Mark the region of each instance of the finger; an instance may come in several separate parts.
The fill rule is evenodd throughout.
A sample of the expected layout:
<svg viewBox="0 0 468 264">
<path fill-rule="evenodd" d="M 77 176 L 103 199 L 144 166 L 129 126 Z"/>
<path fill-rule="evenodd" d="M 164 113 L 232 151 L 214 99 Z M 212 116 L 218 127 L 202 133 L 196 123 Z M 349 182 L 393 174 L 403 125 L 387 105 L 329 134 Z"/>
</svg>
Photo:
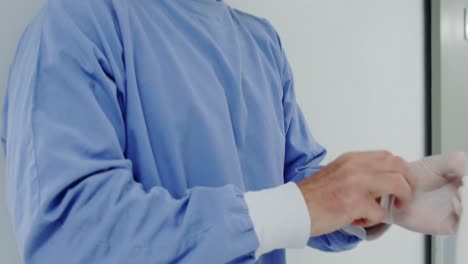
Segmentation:
<svg viewBox="0 0 468 264">
<path fill-rule="evenodd" d="M 390 151 L 384 150 L 371 150 L 373 151 L 355 152 L 353 153 L 356 154 L 357 154 L 364 158 L 364 159 L 375 158 L 379 159 L 394 155 Z"/>
<path fill-rule="evenodd" d="M 396 173 L 385 173 L 380 175 L 376 175 L 369 181 L 367 181 L 368 186 L 367 187 L 374 199 L 388 195 L 392 195 L 396 197 L 397 201 L 395 205 L 398 209 L 406 206 L 410 202 L 412 198 L 412 189 L 404 176 L 400 174 Z"/>
<path fill-rule="evenodd" d="M 421 161 L 428 169 L 438 174 L 448 178 L 455 177 L 462 177 L 467 176 L 468 166 L 468 159 L 464 152 L 458 152 L 456 153 L 450 153 L 452 154 L 434 156 L 426 158 Z"/>
<path fill-rule="evenodd" d="M 392 166 L 393 170 L 390 171 L 394 172 L 399 173 L 403 175 L 405 179 L 413 190 L 415 189 L 417 184 L 417 180 L 415 176 L 411 171 L 409 164 L 409 163 L 402 158 L 398 156 L 396 156 L 389 162 L 391 167 Z"/>
<path fill-rule="evenodd" d="M 358 225 L 365 227 L 375 226 L 376 225 L 382 223 L 385 218 L 386 214 L 386 212 L 376 201 L 373 197 L 369 196 L 364 203 L 366 205 L 362 207 L 364 210 L 361 215 L 364 216 L 358 221 Z"/>
<path fill-rule="evenodd" d="M 462 213 L 462 208 L 461 201 L 455 197 L 453 198 L 452 199 L 452 203 L 451 201 L 452 206 L 454 209 L 455 214 L 459 217 L 461 217 Z"/>
<path fill-rule="evenodd" d="M 452 200 L 452 205 L 454 209 L 455 213 L 458 217 L 461 217 L 463 209 L 462 202 L 462 194 L 464 189 L 463 187 L 459 187 L 456 194 L 456 197 L 453 197 Z"/>
<path fill-rule="evenodd" d="M 380 162 L 376 162 L 374 166 L 375 166 L 374 169 L 378 172 L 389 173 L 387 172 L 398 173 L 404 176 L 407 182 L 408 182 L 412 189 L 414 189 L 416 185 L 416 177 L 411 172 L 411 170 L 408 162 L 403 159 L 402 157 L 396 156 L 391 155 L 386 157 L 382 160 Z"/>
<path fill-rule="evenodd" d="M 456 193 L 456 198 L 460 201 L 462 201 L 462 196 L 464 192 L 464 188 L 465 187 L 461 186 L 459 187 L 458 188 L 458 189 Z"/>
<path fill-rule="evenodd" d="M 355 152 L 345 153 L 347 154 L 343 155 L 345 159 L 348 158 L 352 157 L 361 162 L 367 164 L 371 167 L 380 162 L 390 157 L 393 157 L 393 154 L 391 152 L 382 150 L 379 150 L 375 151 Z"/>
<path fill-rule="evenodd" d="M 444 165 L 443 170 L 446 174 L 446 176 L 451 177 L 462 177 L 466 176 L 468 168 L 468 159 L 464 152 L 460 152 L 458 153 L 453 153 L 446 156 Z"/>
<path fill-rule="evenodd" d="M 367 225 L 367 221 L 368 220 L 364 219 L 360 218 L 362 219 L 358 219 L 352 222 L 352 225 L 357 226 L 365 227 Z"/>
<path fill-rule="evenodd" d="M 459 225 L 460 221 L 460 217 L 455 215 L 454 217 L 454 221 L 452 225 L 450 231 L 452 232 L 449 234 L 454 235 L 458 233 L 458 231 L 460 224 Z"/>
<path fill-rule="evenodd" d="M 445 219 L 444 224 L 439 235 L 455 235 L 457 232 L 459 227 L 460 217 L 454 213 L 452 213 Z"/>
<path fill-rule="evenodd" d="M 377 151 L 362 152 L 360 157 L 370 163 L 371 167 L 374 166 L 381 166 L 383 161 L 387 161 L 395 156 L 389 151 L 383 150 L 379 150 Z"/>
</svg>

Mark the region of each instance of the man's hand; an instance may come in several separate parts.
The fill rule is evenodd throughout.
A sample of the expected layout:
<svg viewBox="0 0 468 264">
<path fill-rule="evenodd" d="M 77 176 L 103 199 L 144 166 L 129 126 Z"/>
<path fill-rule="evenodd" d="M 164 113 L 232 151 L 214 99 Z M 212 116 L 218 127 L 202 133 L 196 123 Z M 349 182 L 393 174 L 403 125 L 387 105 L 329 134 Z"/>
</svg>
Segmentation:
<svg viewBox="0 0 468 264">
<path fill-rule="evenodd" d="M 369 227 L 380 223 L 384 220 L 386 212 L 379 204 L 378 200 L 385 195 L 393 195 L 396 199 L 396 208 L 404 208 L 412 199 L 412 187 L 416 183 L 411 174 L 408 165 L 403 159 L 385 151 L 376 152 L 347 153 L 314 175 L 298 184 L 307 204 L 311 220 L 311 236 L 313 237 L 332 232 L 351 224 Z"/>
<path fill-rule="evenodd" d="M 393 210 L 393 222 L 407 229 L 421 233 L 445 235 L 454 234 L 457 230 L 462 209 L 461 199 L 459 192 L 463 184 L 463 178 L 468 175 L 468 159 L 464 153 L 454 153 L 447 155 L 441 155 L 429 157 L 416 162 L 410 163 L 410 169 L 412 174 L 416 180 L 414 198 L 407 207 Z"/>
</svg>

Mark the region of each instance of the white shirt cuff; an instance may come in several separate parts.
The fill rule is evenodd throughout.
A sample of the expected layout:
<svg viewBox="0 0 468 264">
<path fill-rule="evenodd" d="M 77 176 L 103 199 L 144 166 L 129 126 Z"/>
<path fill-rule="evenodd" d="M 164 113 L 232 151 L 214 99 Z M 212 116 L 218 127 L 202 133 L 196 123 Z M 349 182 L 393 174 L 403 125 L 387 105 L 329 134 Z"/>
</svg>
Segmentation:
<svg viewBox="0 0 468 264">
<path fill-rule="evenodd" d="M 259 247 L 255 253 L 256 260 L 262 255 L 277 249 L 288 248 L 305 248 L 310 237 L 311 227 L 311 222 L 307 206 L 301 191 L 295 183 L 289 183 L 278 187 L 260 191 L 252 192 L 247 192 L 244 196 L 254 228 L 256 234 L 259 241 Z"/>
</svg>

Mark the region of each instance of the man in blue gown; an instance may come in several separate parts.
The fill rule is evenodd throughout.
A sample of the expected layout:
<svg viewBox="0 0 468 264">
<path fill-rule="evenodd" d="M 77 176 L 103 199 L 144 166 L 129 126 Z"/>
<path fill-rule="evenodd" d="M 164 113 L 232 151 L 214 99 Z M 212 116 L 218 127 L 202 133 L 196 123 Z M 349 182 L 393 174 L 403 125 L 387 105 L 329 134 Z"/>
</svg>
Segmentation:
<svg viewBox="0 0 468 264">
<path fill-rule="evenodd" d="M 358 242 L 384 230 L 385 212 L 376 200 L 383 195 L 394 195 L 402 208 L 410 201 L 413 189 L 410 169 L 402 159 L 384 151 L 347 154 L 323 169 L 320 164 L 327 151 L 311 136 L 295 97 L 293 77 L 278 35 L 267 21 L 236 10 L 218 0 L 81 0 L 50 0 L 29 25 L 22 37 L 11 69 L 4 111 L 2 140 L 7 163 L 7 195 L 22 259 L 29 263 L 285 263 L 285 248 L 299 248 L 307 245 L 325 251 L 339 251 L 353 248 Z"/>
</svg>

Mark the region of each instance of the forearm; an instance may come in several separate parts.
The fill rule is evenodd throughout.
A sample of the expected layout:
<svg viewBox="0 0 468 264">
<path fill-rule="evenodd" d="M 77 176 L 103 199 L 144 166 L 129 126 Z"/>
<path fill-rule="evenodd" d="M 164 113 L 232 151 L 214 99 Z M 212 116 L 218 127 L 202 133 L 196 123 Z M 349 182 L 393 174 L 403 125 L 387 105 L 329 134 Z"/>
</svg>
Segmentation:
<svg viewBox="0 0 468 264">
<path fill-rule="evenodd" d="M 242 193 L 233 186 L 227 186 L 216 188 L 196 188 L 189 190 L 185 196 L 175 199 L 163 188 L 155 187 L 146 192 L 132 180 L 129 170 L 121 169 L 114 169 L 87 177 L 63 190 L 59 184 L 42 187 L 42 199 L 39 209 L 33 218 L 16 218 L 18 239 L 26 263 L 146 263 L 150 260 L 160 263 L 172 263 L 183 259 L 189 263 L 200 263 L 208 259 L 216 263 L 224 263 L 241 256 L 251 254 L 257 248 L 258 244 Z M 12 206 L 15 211 L 22 211 L 26 204 L 22 203 L 35 195 L 26 191 L 21 194 L 27 198 L 18 200 Z"/>
</svg>

